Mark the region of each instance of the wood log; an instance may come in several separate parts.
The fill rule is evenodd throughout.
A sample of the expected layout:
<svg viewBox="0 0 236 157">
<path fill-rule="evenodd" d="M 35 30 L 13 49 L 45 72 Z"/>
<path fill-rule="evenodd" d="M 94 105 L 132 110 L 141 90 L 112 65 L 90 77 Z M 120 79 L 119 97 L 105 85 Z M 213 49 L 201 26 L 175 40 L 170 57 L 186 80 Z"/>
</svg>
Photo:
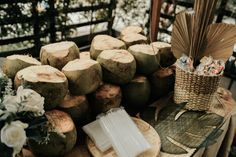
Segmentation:
<svg viewBox="0 0 236 157">
<path fill-rule="evenodd" d="M 126 35 L 129 34 L 133 33 L 138 34 L 143 34 L 143 29 L 139 26 L 128 26 L 124 28 L 121 30 L 120 37 L 121 35 L 121 37 Z"/>
<path fill-rule="evenodd" d="M 167 67 L 173 65 L 176 61 L 176 59 L 171 50 L 171 45 L 167 43 L 163 42 L 154 42 L 150 44 L 150 45 L 155 47 L 159 49 L 160 57 L 160 65 L 163 67 Z"/>
<path fill-rule="evenodd" d="M 101 86 L 93 93 L 88 97 L 89 99 L 90 104 L 93 114 L 96 115 L 100 113 L 105 112 L 111 109 L 112 108 L 116 108 L 120 106 L 121 100 L 122 95 L 120 87 L 115 85 L 105 83 Z"/>
<path fill-rule="evenodd" d="M 10 55 L 12 56 L 7 56 L 5 60 L 4 61 L 3 67 L 3 71 L 9 78 L 14 79 L 15 76 L 18 71 L 20 71 L 20 70 L 33 65 L 41 65 L 41 64 L 38 60 L 31 57 L 27 55 Z"/>
<path fill-rule="evenodd" d="M 70 41 L 62 41 L 64 42 L 60 42 L 46 45 L 42 47 L 41 46 L 40 55 L 40 59 L 43 65 L 50 65 L 60 70 L 70 61 L 75 59 L 79 58 L 79 49 L 75 43 Z"/>
<path fill-rule="evenodd" d="M 134 33 L 131 33 L 127 34 L 123 36 L 121 36 L 121 40 L 125 42 L 127 48 L 128 48 L 133 45 L 138 44 L 146 44 L 148 43 L 147 39 L 148 41 L 147 37 L 146 37 L 143 35 Z"/>
<path fill-rule="evenodd" d="M 87 99 L 85 95 L 77 96 L 75 96 L 71 95 L 68 91 L 68 93 L 65 97 L 61 104 L 58 106 L 60 110 L 61 110 L 69 114 L 72 118 L 76 125 L 77 122 L 81 123 L 86 119 L 88 114 L 89 114 L 89 105 Z"/>
<path fill-rule="evenodd" d="M 164 68 L 166 69 L 160 69 L 155 72 L 150 76 L 149 81 L 150 79 L 151 89 L 152 96 L 155 100 L 156 99 L 162 98 L 161 97 L 166 95 L 170 92 L 174 90 L 174 86 L 175 78 L 174 74 L 173 69 L 169 68 Z"/>
<path fill-rule="evenodd" d="M 71 118 L 67 113 L 57 110 L 51 110 L 53 111 L 48 111 L 46 112 L 47 120 L 48 118 L 50 124 L 52 125 L 53 129 L 49 130 L 49 141 L 46 143 L 39 143 L 33 140 L 29 140 L 28 144 L 31 149 L 35 155 L 39 156 L 54 157 L 58 156 L 62 156 L 71 151 L 75 145 L 77 140 L 77 135 L 76 128 Z"/>
<path fill-rule="evenodd" d="M 123 86 L 122 85 L 122 90 L 123 98 L 122 103 L 130 114 L 134 114 L 141 111 L 143 109 L 147 106 L 147 103 L 150 97 L 151 91 L 150 83 L 149 83 L 148 79 L 144 76 L 135 76 L 133 80 Z"/>
<path fill-rule="evenodd" d="M 149 45 L 139 44 L 138 45 L 134 45 L 130 47 L 129 47 L 128 51 L 134 56 L 137 63 L 137 72 L 143 74 L 147 75 L 152 73 L 158 69 L 159 67 L 160 58 L 159 51 L 158 49 Z"/>
<path fill-rule="evenodd" d="M 100 64 L 102 66 L 103 72 L 103 79 L 107 82 L 117 84 L 123 84 L 127 83 L 132 80 L 133 76 L 134 77 L 136 70 L 136 63 L 134 58 L 128 51 L 124 50 L 105 50 L 98 56 L 97 60 Z"/>
<path fill-rule="evenodd" d="M 68 78 L 69 84 L 69 89 L 71 94 L 76 95 L 84 95 L 90 93 L 94 91 L 98 88 L 101 83 L 102 79 L 102 70 L 100 65 L 97 61 L 91 60 L 76 59 L 76 60 L 71 61 L 63 67 L 62 71 L 66 76 Z"/>
<path fill-rule="evenodd" d="M 100 53 L 104 50 L 121 49 L 126 49 L 125 43 L 122 41 L 113 37 L 106 35 L 98 35 L 94 37 L 91 44 L 90 53 L 91 53 L 91 57 L 96 60 Z"/>
<path fill-rule="evenodd" d="M 68 89 L 68 82 L 66 76 L 61 72 L 59 70 L 48 65 L 44 65 L 40 66 L 31 66 L 21 70 L 16 74 L 14 84 L 15 82 L 15 89 L 17 89 L 20 85 L 24 85 L 34 90 L 44 97 L 45 98 L 45 102 L 44 107 L 46 110 L 52 109 L 54 108 L 61 103 L 67 93 Z"/>
</svg>

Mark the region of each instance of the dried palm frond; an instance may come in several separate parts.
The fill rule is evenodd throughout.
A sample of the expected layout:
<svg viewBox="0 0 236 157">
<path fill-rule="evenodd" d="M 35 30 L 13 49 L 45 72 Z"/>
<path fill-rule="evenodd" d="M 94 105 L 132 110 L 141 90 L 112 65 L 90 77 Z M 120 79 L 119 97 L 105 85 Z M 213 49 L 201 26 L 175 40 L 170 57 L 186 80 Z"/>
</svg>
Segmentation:
<svg viewBox="0 0 236 157">
<path fill-rule="evenodd" d="M 180 58 L 182 55 L 183 54 L 189 55 L 190 45 L 191 38 L 192 34 L 192 25 L 193 15 L 194 15 L 193 11 L 188 11 L 186 12 L 182 12 L 177 15 L 173 26 L 172 35 L 172 42 L 171 40 L 172 46 L 172 50 L 176 58 Z"/>
<path fill-rule="evenodd" d="M 200 49 L 203 45 L 205 40 L 206 34 L 207 29 L 209 24 L 211 24 L 213 20 L 216 8 L 217 0 L 195 0 L 194 7 L 194 15 L 195 13 L 192 23 L 192 34 L 190 48 L 190 55 L 189 55 L 194 61 L 194 63 L 201 58 L 198 57 L 203 56 L 199 53 L 201 53 Z"/>
<path fill-rule="evenodd" d="M 202 48 L 202 55 L 199 57 L 207 56 L 211 56 L 215 59 L 222 59 L 226 61 L 231 55 L 233 51 L 234 44 L 236 43 L 236 26 L 231 24 L 228 24 L 220 23 L 218 24 L 213 24 L 209 25 L 208 30 L 207 28 L 206 38 L 204 42 L 204 46 Z"/>
</svg>

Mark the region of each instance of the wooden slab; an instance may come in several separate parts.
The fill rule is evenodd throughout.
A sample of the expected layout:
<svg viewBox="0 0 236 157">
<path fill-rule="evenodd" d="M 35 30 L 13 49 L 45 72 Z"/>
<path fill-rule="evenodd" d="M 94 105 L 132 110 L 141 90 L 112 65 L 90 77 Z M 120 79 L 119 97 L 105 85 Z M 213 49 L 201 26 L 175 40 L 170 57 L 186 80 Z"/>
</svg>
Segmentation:
<svg viewBox="0 0 236 157">
<path fill-rule="evenodd" d="M 152 146 L 151 149 L 137 156 L 138 157 L 156 157 L 159 155 L 160 151 L 161 143 L 159 135 L 157 133 L 154 128 L 144 121 L 140 119 L 134 118 L 133 117 L 134 122 L 138 125 L 137 126 L 143 134 L 144 136 L 150 144 Z M 87 141 L 87 145 L 90 152 L 94 157 L 117 157 L 117 156 L 114 150 L 111 148 L 105 152 L 103 153 L 98 149 L 92 141 L 88 137 Z"/>
</svg>

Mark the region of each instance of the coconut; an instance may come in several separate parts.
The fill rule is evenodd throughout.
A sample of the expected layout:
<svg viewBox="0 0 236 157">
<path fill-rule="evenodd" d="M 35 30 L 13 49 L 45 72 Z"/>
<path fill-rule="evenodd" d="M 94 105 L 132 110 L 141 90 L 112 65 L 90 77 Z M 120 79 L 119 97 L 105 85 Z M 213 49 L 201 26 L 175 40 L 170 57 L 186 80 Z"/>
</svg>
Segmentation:
<svg viewBox="0 0 236 157">
<path fill-rule="evenodd" d="M 160 57 L 158 49 L 149 45 L 139 44 L 138 45 L 134 45 L 129 47 L 128 51 L 134 56 L 137 63 L 137 72 L 145 75 L 150 74 L 157 70 L 159 67 Z"/>
<path fill-rule="evenodd" d="M 151 89 L 152 97 L 156 99 L 157 99 L 168 94 L 170 92 L 174 90 L 174 85 L 175 79 L 173 70 L 169 68 L 164 68 L 166 69 L 160 69 L 155 72 L 151 75 L 149 81 L 150 79 Z"/>
<path fill-rule="evenodd" d="M 130 81 L 131 81 L 135 74 L 136 70 L 136 63 L 134 58 L 128 51 L 124 50 L 104 50 L 98 57 L 97 61 L 99 62 L 103 69 L 103 77 L 106 82 L 108 82 L 116 84 L 124 84 L 129 82 Z"/>
<path fill-rule="evenodd" d="M 71 95 L 68 91 L 68 93 L 65 97 L 61 104 L 59 106 L 60 110 L 61 110 L 69 114 L 72 118 L 74 122 L 84 121 L 85 120 L 87 115 L 89 112 L 89 105 L 87 99 L 85 95 L 77 96 L 75 96 Z"/>
<path fill-rule="evenodd" d="M 90 50 L 91 54 L 91 56 L 93 59 L 97 59 L 98 55 L 104 50 L 119 49 L 126 49 L 125 43 L 122 41 L 108 35 L 98 35 L 94 37 L 92 41 Z"/>
<path fill-rule="evenodd" d="M 125 42 L 127 48 L 128 48 L 133 45 L 138 44 L 147 44 L 147 37 L 144 36 L 140 34 L 132 33 L 128 33 L 130 34 L 127 34 L 123 36 L 121 36 L 121 40 Z"/>
<path fill-rule="evenodd" d="M 102 70 L 100 65 L 97 61 L 91 60 L 78 59 L 71 61 L 63 67 L 62 71 L 66 76 L 68 78 L 69 84 L 69 89 L 72 95 L 84 95 L 92 92 L 96 90 L 101 83 L 102 79 Z"/>
<path fill-rule="evenodd" d="M 34 90 L 44 97 L 45 98 L 45 102 L 44 107 L 46 110 L 52 109 L 54 108 L 61 103 L 67 93 L 68 89 L 68 82 L 66 76 L 61 72 L 59 70 L 48 65 L 44 65 L 40 66 L 31 66 L 21 70 L 16 74 L 15 79 L 15 89 L 16 89 L 21 85 L 25 85 L 30 88 Z"/>
<path fill-rule="evenodd" d="M 167 67 L 173 65 L 176 61 L 176 59 L 171 50 L 171 45 L 167 43 L 163 42 L 155 42 L 151 43 L 151 46 L 153 46 L 159 49 L 160 56 L 161 60 L 160 58 L 160 63 L 162 67 Z"/>
<path fill-rule="evenodd" d="M 137 112 L 144 108 L 147 104 L 148 103 L 151 91 L 150 84 L 148 80 L 145 76 L 135 76 L 133 80 L 127 84 L 125 84 L 122 88 L 123 99 L 123 103 L 128 110 L 128 111 Z"/>
<path fill-rule="evenodd" d="M 46 112 L 46 116 L 53 128 L 54 129 L 49 130 L 49 141 L 46 143 L 39 143 L 33 140 L 29 140 L 28 144 L 33 152 L 38 156 L 44 156 L 51 157 L 58 156 L 62 156 L 71 151 L 75 145 L 76 144 L 77 136 L 76 128 L 71 118 L 67 113 L 57 110 L 54 110 Z"/>
<path fill-rule="evenodd" d="M 50 65 L 60 70 L 65 66 L 68 62 L 77 58 L 79 58 L 79 49 L 74 42 L 68 41 L 62 41 L 64 42 L 60 42 L 46 45 L 42 47 L 41 46 L 40 55 L 40 59 L 43 65 Z"/>
<path fill-rule="evenodd" d="M 120 106 L 121 100 L 121 90 L 119 86 L 114 85 L 105 83 L 101 86 L 93 93 L 89 96 L 90 105 L 92 110 L 94 114 L 98 114 L 102 112 L 105 112 L 113 108 L 116 108 Z"/>
<path fill-rule="evenodd" d="M 3 67 L 3 72 L 10 78 L 14 79 L 15 76 L 18 71 L 27 67 L 34 65 L 41 65 L 41 64 L 38 60 L 31 57 L 27 55 L 10 55 L 12 56 L 7 56 L 4 62 Z"/>
<path fill-rule="evenodd" d="M 91 59 L 90 52 L 88 51 L 83 51 L 85 52 L 81 52 L 80 55 L 80 59 Z"/>
<path fill-rule="evenodd" d="M 143 29 L 139 26 L 129 26 L 125 27 L 125 28 L 121 30 L 121 37 L 128 34 L 134 33 L 139 34 L 143 34 Z"/>
</svg>

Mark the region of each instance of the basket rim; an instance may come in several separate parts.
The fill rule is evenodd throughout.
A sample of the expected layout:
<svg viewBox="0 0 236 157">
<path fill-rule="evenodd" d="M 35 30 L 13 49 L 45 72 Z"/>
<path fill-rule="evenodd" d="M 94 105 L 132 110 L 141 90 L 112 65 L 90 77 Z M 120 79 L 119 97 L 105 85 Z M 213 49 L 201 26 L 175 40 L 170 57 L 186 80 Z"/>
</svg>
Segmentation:
<svg viewBox="0 0 236 157">
<path fill-rule="evenodd" d="M 216 77 L 223 76 L 223 73 L 218 75 L 207 75 L 201 74 L 197 74 L 193 72 L 191 72 L 181 68 L 178 64 L 176 64 L 176 68 L 178 68 L 183 71 L 190 74 L 197 76 L 206 77 Z"/>
</svg>

